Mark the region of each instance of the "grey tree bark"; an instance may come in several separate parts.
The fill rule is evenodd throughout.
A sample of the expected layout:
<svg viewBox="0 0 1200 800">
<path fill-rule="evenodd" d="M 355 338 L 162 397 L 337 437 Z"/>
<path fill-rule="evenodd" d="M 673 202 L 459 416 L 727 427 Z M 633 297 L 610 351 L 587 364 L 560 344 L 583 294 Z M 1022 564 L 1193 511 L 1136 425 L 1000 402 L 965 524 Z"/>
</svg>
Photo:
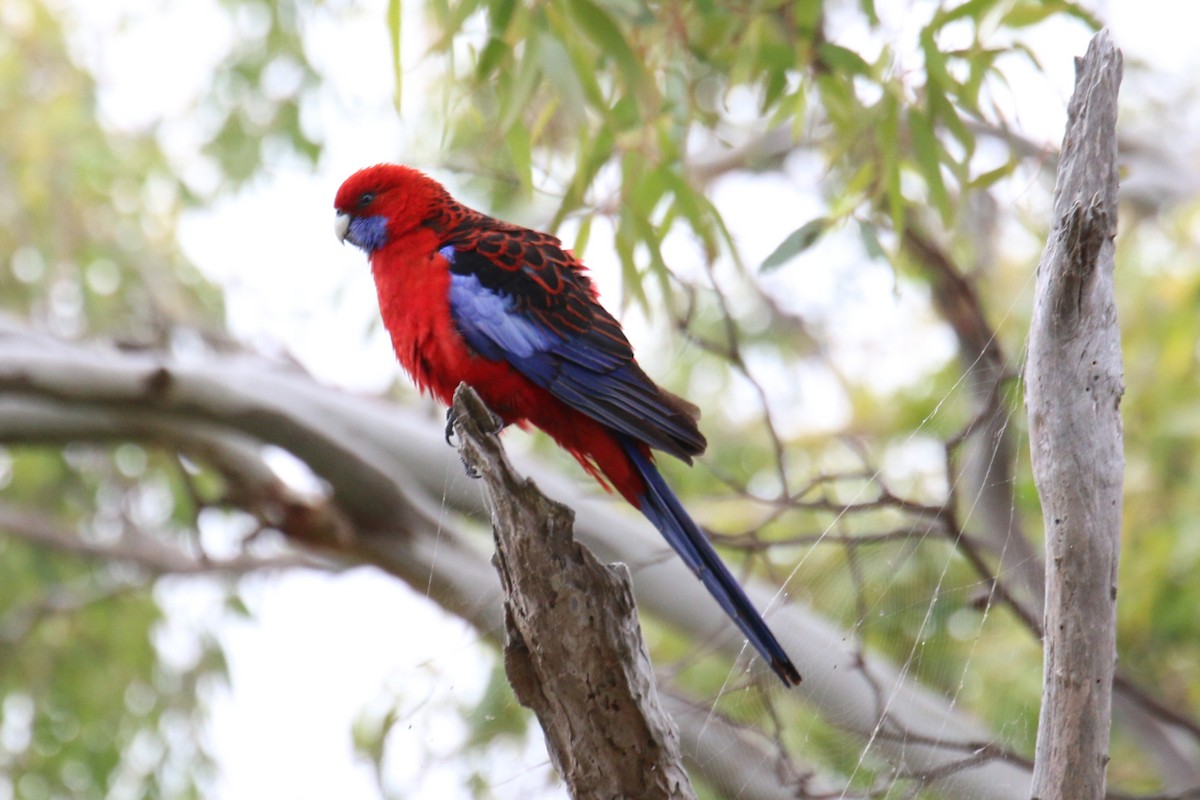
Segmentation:
<svg viewBox="0 0 1200 800">
<path fill-rule="evenodd" d="M 1113 283 L 1117 204 L 1117 98 L 1123 59 L 1105 30 L 1094 37 L 1084 58 L 1076 62 L 1076 87 L 1070 103 L 1055 192 L 1053 226 L 1038 269 L 1026 375 L 1032 466 L 1042 505 L 1047 549 L 1043 696 L 1036 748 L 1033 795 L 1041 800 L 1102 798 L 1105 794 L 1115 657 L 1116 601 L 1124 464 L 1119 406 L 1124 387 Z"/>
<path fill-rule="evenodd" d="M 672 800 L 694 800 L 695 794 L 682 763 L 677 726 L 662 704 L 639 622 L 628 570 L 621 564 L 605 566 L 574 539 L 572 511 L 544 497 L 531 480 L 519 477 L 504 454 L 492 414 L 469 386 L 460 385 L 455 393 L 451 419 L 465 467 L 484 481 L 497 553 L 492 558 L 503 587 L 505 624 L 504 665 L 518 700 L 535 713 L 544 733 L 550 757 L 576 800 L 608 800 L 619 797 Z"/>
</svg>

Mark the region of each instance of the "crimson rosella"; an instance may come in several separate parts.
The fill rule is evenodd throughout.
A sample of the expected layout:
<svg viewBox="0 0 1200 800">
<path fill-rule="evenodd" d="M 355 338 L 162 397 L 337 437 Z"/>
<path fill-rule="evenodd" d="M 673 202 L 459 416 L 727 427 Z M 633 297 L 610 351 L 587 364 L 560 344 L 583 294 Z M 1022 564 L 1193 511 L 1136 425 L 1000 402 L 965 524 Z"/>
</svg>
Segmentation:
<svg viewBox="0 0 1200 800">
<path fill-rule="evenodd" d="M 611 485 L 657 528 L 786 685 L 799 684 L 801 676 L 749 599 L 654 466 L 652 447 L 688 462 L 704 451 L 707 442 L 696 426 L 696 406 L 658 387 L 640 368 L 619 323 L 601 306 L 583 265 L 553 236 L 495 219 L 461 205 L 437 182 L 412 168 L 384 163 L 355 173 L 340 188 L 335 199 L 337 234 L 367 252 L 377 289 L 381 313 L 399 360 L 420 389 L 449 404 L 460 381 L 469 384 L 505 424 L 533 425 L 546 432 L 606 488 Z"/>
</svg>

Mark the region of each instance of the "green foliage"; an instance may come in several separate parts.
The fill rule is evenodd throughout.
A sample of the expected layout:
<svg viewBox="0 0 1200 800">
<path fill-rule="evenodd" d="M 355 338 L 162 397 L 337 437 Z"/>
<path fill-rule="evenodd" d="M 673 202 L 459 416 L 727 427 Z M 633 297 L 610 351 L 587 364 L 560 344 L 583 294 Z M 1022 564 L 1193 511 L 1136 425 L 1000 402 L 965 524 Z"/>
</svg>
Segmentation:
<svg viewBox="0 0 1200 800">
<path fill-rule="evenodd" d="M 213 76 L 213 86 L 197 112 L 216 121 L 215 132 L 204 151 L 217 162 L 223 180 L 235 187 L 256 176 L 272 153 L 294 153 L 314 165 L 320 152 L 320 145 L 301 123 L 300 105 L 306 93 L 315 88 L 319 78 L 304 54 L 303 23 L 316 5 L 309 0 L 223 0 L 237 24 L 233 46 Z"/>
<path fill-rule="evenodd" d="M 851 217 L 901 233 L 913 207 L 930 206 L 947 226 L 954 225 L 961 196 L 976 183 L 985 185 L 1010 172 L 1014 162 L 981 172 L 974 162 L 976 140 L 969 121 L 982 119 L 981 94 L 990 81 L 1002 81 L 1004 59 L 1026 52 L 1020 45 L 989 44 L 1005 26 L 1034 24 L 1028 4 L 975 0 L 939 10 L 920 31 L 917 44 L 925 70 L 898 72 L 892 43 L 869 56 L 827 39 L 824 7 L 820 2 L 729 4 L 680 3 L 658 6 L 577 0 L 528 5 L 502 0 L 466 3 L 433 3 L 429 9 L 440 34 L 438 52 L 465 44 L 474 55 L 468 67 L 448 61 L 451 150 L 465 153 L 492 182 L 494 204 L 511 201 L 513 185 L 526 192 L 536 183 L 532 165 L 565 158 L 574 160 L 552 226 L 575 214 L 591 215 L 599 205 L 615 216 L 618 248 L 630 279 L 625 285 L 645 305 L 637 277 L 645 269 L 666 284 L 662 245 L 667 233 L 682 221 L 711 258 L 721 250 L 738 255 L 724 238 L 719 214 L 705 201 L 703 166 L 690 163 L 688 142 L 731 135 L 724 105 L 744 91 L 757 100 L 760 121 L 780 126 L 797 137 L 819 125 L 829 133 L 808 141 L 842 177 L 828 184 L 837 221 Z M 616 170 L 615 198 L 587 197 L 605 166 Z M 1058 3 L 1046 16 L 1071 14 L 1094 26 L 1097 22 L 1072 3 Z M 735 167 L 765 168 L 771 155 L 749 151 Z M 951 49 L 939 45 L 943 39 L 961 40 L 965 29 L 969 44 Z M 818 229 L 812 228 L 785 246 L 781 258 Z M 873 3 L 863 7 L 869 23 L 876 20 Z M 487 36 L 476 35 L 481 18 Z"/>
<path fill-rule="evenodd" d="M 0 669 L 0 704 L 4 717 L 28 738 L 6 739 L 15 749 L 0 748 L 0 763 L 19 796 L 38 794 L 27 787 L 42 786 L 49 792 L 81 798 L 104 797 L 117 781 L 152 796 L 191 797 L 204 773 L 204 754 L 195 750 L 179 751 L 178 726 L 198 723 L 195 681 L 223 674 L 211 642 L 200 647 L 202 658 L 182 670 L 164 665 L 150 641 L 161 617 L 145 579 L 117 565 L 69 556 L 13 538 L 0 537 Z M 75 448 L 67 459 L 46 450 L 15 448 L 3 452 L 11 464 L 13 478 L 4 489 L 4 504 L 40 509 L 60 522 L 92 529 L 91 537 L 110 537 L 116 511 L 99 498 L 120 496 L 122 477 L 114 475 L 104 454 Z"/>
<path fill-rule="evenodd" d="M 5 131 L 5 156 L 0 159 L 0 303 L 4 312 L 59 335 L 109 337 L 132 347 L 163 346 L 178 327 L 219 335 L 223 313 L 221 297 L 180 254 L 173 236 L 182 209 L 201 200 L 177 174 L 152 132 L 115 133 L 98 120 L 96 87 L 67 46 L 62 14 L 33 1 L 8 14 L 0 41 L 0 125 Z M 223 657 L 212 641 L 200 641 L 192 663 L 164 662 L 153 642 L 162 617 L 153 595 L 154 577 L 130 566 L 34 546 L 0 528 L 0 718 L 9 734 L 0 745 L 0 796 L 92 798 L 127 796 L 190 798 L 205 794 L 208 758 L 195 736 L 201 717 L 197 686 L 223 676 Z M 29 510 L 41 523 L 98 546 L 116 541 L 129 526 L 144 526 L 167 538 L 195 535 L 192 492 L 218 489 L 211 474 L 201 471 L 186 484 L 176 455 L 128 444 L 113 447 L 50 441 L 0 447 L 0 504 L 6 511 Z M 222 185 L 234 186 L 260 173 L 268 152 L 297 152 L 313 160 L 318 147 L 299 125 L 299 99 L 317 81 L 303 54 L 300 22 L 308 3 L 228 2 L 229 13 L 249 23 L 213 77 L 213 89 L 200 113 L 214 124 L 208 149 Z M 283 71 L 299 77 L 279 83 Z"/>
<path fill-rule="evenodd" d="M 34 315 L 59 332 L 73 334 L 119 331 L 125 337 L 145 340 L 159 337 L 165 317 L 196 321 L 220 314 L 220 296 L 199 286 L 195 272 L 179 258 L 169 237 L 179 208 L 181 190 L 156 144 L 148 137 L 109 137 L 95 118 L 95 89 L 90 78 L 70 61 L 56 21 L 41 5 L 32 5 L 28 25 L 7 31 L 9 46 L 0 49 L 0 120 L 11 157 L 0 163 L 0 248 L 5 268 L 0 271 L 0 302 L 9 314 Z"/>
<path fill-rule="evenodd" d="M 388 0 L 387 17 L 387 27 L 391 41 L 392 51 L 392 65 L 395 84 L 394 100 L 398 109 L 400 105 L 402 96 L 401 42 L 402 28 L 401 4 L 400 0 Z"/>
</svg>

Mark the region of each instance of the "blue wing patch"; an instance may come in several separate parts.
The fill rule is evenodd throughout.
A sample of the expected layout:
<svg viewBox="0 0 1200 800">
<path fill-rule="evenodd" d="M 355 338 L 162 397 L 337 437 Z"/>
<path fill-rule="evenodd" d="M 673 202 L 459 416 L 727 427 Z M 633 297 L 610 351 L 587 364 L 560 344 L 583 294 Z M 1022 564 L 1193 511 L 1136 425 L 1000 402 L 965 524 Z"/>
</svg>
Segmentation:
<svg viewBox="0 0 1200 800">
<path fill-rule="evenodd" d="M 467 343 L 482 357 L 495 361 L 506 361 L 521 374 L 569 406 L 626 435 L 687 461 L 705 448 L 692 416 L 673 402 L 638 367 L 622 335 L 619 344 L 613 341 L 611 328 L 620 329 L 606 314 L 604 319 L 612 326 L 603 332 L 594 320 L 581 329 L 555 329 L 553 311 L 530 308 L 530 304 L 503 287 L 486 285 L 477 270 L 486 267 L 484 256 L 447 245 L 438 251 L 451 265 L 449 298 L 452 318 Z"/>
<path fill-rule="evenodd" d="M 475 275 L 451 274 L 450 301 L 453 316 L 461 332 L 471 346 L 483 356 L 492 360 L 528 359 L 538 353 L 543 353 L 562 341 L 557 334 L 516 313 L 514 300 L 510 297 L 486 289 Z"/>
</svg>

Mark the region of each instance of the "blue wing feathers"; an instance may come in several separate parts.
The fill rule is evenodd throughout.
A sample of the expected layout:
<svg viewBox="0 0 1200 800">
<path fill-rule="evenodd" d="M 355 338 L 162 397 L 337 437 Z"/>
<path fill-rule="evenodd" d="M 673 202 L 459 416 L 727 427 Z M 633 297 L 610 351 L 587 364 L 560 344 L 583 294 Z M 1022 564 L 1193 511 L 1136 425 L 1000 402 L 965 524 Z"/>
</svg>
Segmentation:
<svg viewBox="0 0 1200 800">
<path fill-rule="evenodd" d="M 485 289 L 476 277 L 471 275 L 451 275 L 450 301 L 456 322 L 468 343 L 486 357 L 496 360 L 508 357 L 526 358 L 549 349 L 558 339 L 557 335 L 514 311 L 512 299 Z"/>
<path fill-rule="evenodd" d="M 692 456 L 704 451 L 705 443 L 692 414 L 679 400 L 659 389 L 635 363 L 632 350 L 617 324 L 591 296 L 586 278 L 548 258 L 542 250 L 533 249 L 543 268 L 504 266 L 512 249 L 502 242 L 489 240 L 491 251 L 486 253 L 449 244 L 438 250 L 451 265 L 450 304 L 452 317 L 467 343 L 483 358 L 505 361 L 558 399 L 621 433 L 690 462 Z M 557 250 L 560 260 L 567 257 Z"/>
</svg>

